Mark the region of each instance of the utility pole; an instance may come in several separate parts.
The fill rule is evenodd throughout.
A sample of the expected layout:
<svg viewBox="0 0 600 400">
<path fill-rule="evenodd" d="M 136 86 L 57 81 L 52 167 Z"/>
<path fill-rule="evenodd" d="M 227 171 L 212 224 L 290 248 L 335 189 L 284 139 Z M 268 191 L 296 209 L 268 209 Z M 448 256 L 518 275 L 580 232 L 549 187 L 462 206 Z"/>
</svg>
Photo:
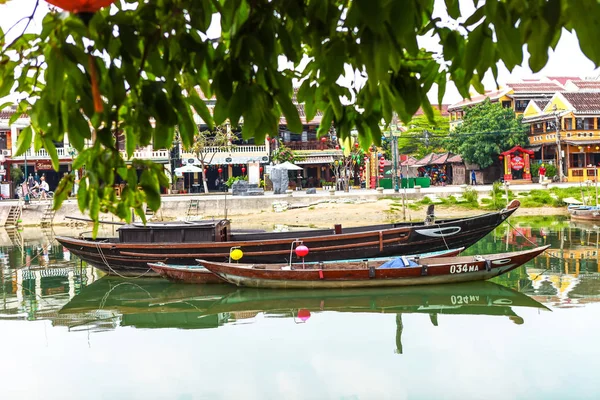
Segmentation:
<svg viewBox="0 0 600 400">
<path fill-rule="evenodd" d="M 557 152 L 559 176 L 559 182 L 563 182 L 564 179 L 563 166 L 561 143 L 560 122 L 557 109 L 555 104 L 554 106 L 554 113 L 556 128 L 556 140 Z"/>
</svg>

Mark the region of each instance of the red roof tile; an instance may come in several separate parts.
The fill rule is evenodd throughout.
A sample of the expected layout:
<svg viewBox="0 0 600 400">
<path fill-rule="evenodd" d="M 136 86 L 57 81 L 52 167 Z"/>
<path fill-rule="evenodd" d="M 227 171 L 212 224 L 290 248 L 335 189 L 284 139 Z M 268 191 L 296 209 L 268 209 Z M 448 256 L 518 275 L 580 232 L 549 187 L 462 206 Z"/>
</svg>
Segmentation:
<svg viewBox="0 0 600 400">
<path fill-rule="evenodd" d="M 443 104 L 442 103 L 441 108 L 437 105 L 432 105 L 432 108 L 436 109 L 441 112 L 440 113 L 442 117 L 446 117 L 450 115 L 448 110 L 449 104 Z M 424 111 L 420 107 L 414 115 L 415 116 L 419 116 L 424 114 Z"/>
<path fill-rule="evenodd" d="M 596 92 L 563 92 L 562 94 L 569 102 L 575 109 L 575 113 L 600 113 L 600 93 Z"/>
<path fill-rule="evenodd" d="M 559 83 L 561 85 L 565 85 L 567 81 L 571 80 L 571 81 L 580 79 L 578 77 L 560 76 L 556 76 L 558 77 L 548 77 L 549 80 L 555 81 Z"/>
<path fill-rule="evenodd" d="M 579 89 L 582 90 L 600 90 L 600 80 L 574 80 L 570 83 L 574 85 Z"/>
<path fill-rule="evenodd" d="M 458 103 L 448 106 L 448 111 L 452 111 L 458 109 L 460 109 L 464 107 L 472 104 L 476 104 L 482 102 L 487 98 L 490 98 L 491 101 L 497 100 L 505 94 L 507 90 L 505 89 L 503 90 L 486 92 L 485 94 L 481 95 L 472 96 L 471 99 L 465 99 Z"/>
<path fill-rule="evenodd" d="M 565 90 L 562 86 L 556 83 L 550 82 L 527 82 L 523 83 L 510 83 L 506 85 L 512 89 L 514 93 L 521 93 L 525 92 L 542 93 L 548 92 L 552 93 Z"/>
</svg>

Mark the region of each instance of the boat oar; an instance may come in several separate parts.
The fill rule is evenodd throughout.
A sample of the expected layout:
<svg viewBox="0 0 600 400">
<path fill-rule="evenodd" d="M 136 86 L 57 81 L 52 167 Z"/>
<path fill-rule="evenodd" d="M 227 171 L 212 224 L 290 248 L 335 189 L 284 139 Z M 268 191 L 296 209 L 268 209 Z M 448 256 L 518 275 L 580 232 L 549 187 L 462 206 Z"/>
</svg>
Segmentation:
<svg viewBox="0 0 600 400">
<path fill-rule="evenodd" d="M 87 222 L 95 222 L 91 219 L 85 218 L 80 217 L 66 216 L 65 216 L 65 218 L 75 220 Z M 98 221 L 98 223 L 116 225 L 121 225 L 119 226 L 125 225 L 127 224 L 123 222 L 105 221 Z"/>
</svg>

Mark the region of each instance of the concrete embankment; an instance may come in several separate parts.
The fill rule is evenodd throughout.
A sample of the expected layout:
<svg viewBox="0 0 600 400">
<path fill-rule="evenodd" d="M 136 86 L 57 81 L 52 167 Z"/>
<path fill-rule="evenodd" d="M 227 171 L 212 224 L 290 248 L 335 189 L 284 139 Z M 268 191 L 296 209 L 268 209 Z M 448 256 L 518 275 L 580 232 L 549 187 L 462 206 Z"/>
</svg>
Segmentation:
<svg viewBox="0 0 600 400">
<path fill-rule="evenodd" d="M 266 194 L 262 196 L 234 196 L 222 194 L 194 195 L 173 195 L 163 196 L 161 208 L 152 219 L 167 221 L 178 220 L 184 220 L 190 215 L 205 218 L 221 218 L 225 216 L 231 217 L 273 211 L 274 205 L 285 204 L 291 208 L 306 206 L 322 202 L 335 201 L 339 203 L 348 202 L 371 202 L 387 198 L 400 197 L 404 195 L 409 199 L 420 199 L 426 196 L 444 197 L 459 194 L 464 191 L 464 187 L 456 186 L 434 187 L 418 190 L 410 189 L 396 193 L 392 189 L 381 192 L 374 190 L 352 190 L 348 192 L 342 192 L 338 191 L 333 195 L 328 191 L 317 189 L 316 195 L 298 191 L 289 194 L 281 195 Z M 51 205 L 50 201 L 34 201 L 27 205 L 23 205 L 19 226 L 40 226 Z M 66 217 L 88 218 L 78 210 L 76 199 L 69 199 L 57 210 L 52 219 L 52 225 L 73 225 L 75 221 Z M 19 204 L 14 200 L 0 201 L 0 224 L 5 225 L 9 213 L 10 207 Z M 486 196 L 491 192 L 492 186 L 478 186 L 473 188 L 478 191 L 480 196 Z M 117 217 L 107 214 L 100 218 L 105 221 L 119 222 Z M 523 190 L 531 190 L 533 185 L 524 186 L 510 188 L 514 191 Z M 198 205 L 189 213 L 191 200 L 198 200 Z M 539 189 L 539 184 L 534 186 Z"/>
</svg>

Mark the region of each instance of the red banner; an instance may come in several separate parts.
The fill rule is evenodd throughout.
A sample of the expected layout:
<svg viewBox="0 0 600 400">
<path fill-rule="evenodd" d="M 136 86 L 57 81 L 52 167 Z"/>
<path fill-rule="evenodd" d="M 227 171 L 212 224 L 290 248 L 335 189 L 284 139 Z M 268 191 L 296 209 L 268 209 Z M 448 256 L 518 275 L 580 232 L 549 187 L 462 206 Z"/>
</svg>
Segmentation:
<svg viewBox="0 0 600 400">
<path fill-rule="evenodd" d="M 515 156 L 511 158 L 511 168 L 514 170 L 520 170 L 524 168 L 525 164 L 523 158 L 519 156 Z"/>
</svg>

